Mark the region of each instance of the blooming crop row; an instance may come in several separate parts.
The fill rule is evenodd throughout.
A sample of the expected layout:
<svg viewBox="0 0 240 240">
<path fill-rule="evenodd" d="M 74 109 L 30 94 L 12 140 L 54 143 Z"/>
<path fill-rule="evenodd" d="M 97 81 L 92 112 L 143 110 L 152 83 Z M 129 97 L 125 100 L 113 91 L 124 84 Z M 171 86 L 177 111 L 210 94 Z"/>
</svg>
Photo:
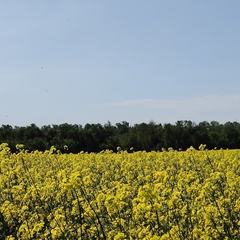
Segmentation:
<svg viewBox="0 0 240 240">
<path fill-rule="evenodd" d="M 199 150 L 191 148 L 184 152 L 171 149 L 161 152 L 138 152 L 128 153 L 119 149 L 118 154 L 107 150 L 97 153 L 62 154 L 53 147 L 49 151 L 41 152 L 37 151 L 29 153 L 21 148 L 24 146 L 18 145 L 19 153 L 11 153 L 6 143 L 0 146 L 0 239 L 161 239 L 178 239 L 182 240 L 191 239 L 240 239 L 240 150 L 204 150 L 203 144 Z"/>
</svg>

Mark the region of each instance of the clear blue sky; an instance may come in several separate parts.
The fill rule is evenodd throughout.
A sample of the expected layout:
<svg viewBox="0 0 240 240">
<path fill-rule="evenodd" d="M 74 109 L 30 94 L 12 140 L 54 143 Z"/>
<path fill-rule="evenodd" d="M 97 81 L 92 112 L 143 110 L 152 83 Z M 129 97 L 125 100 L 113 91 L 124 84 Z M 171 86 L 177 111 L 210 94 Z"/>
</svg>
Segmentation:
<svg viewBox="0 0 240 240">
<path fill-rule="evenodd" d="M 190 120 L 198 123 L 202 121 L 218 121 L 222 123 L 229 121 L 240 121 L 240 0 L 225 1 L 217 0 L 206 1 L 176 0 L 167 1 L 159 0 L 146 1 L 140 0 L 122 1 L 74 0 L 70 1 L 56 0 L 27 1 L 10 0 L 1 2 L 0 13 L 0 124 L 9 124 L 13 126 L 25 126 L 35 122 L 38 126 L 65 123 L 74 124 L 99 123 L 103 124 L 109 121 L 114 124 L 125 120 L 131 124 L 153 121 L 157 123 L 174 123 L 178 120 Z"/>
</svg>

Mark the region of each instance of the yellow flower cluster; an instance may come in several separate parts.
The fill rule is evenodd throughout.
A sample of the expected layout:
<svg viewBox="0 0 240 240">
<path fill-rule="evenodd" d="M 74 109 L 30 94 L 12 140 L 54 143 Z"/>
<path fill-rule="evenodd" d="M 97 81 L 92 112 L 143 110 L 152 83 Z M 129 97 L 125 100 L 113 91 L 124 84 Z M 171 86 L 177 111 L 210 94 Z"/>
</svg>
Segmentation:
<svg viewBox="0 0 240 240">
<path fill-rule="evenodd" d="M 43 152 L 37 151 L 30 153 L 24 150 L 23 145 L 18 145 L 18 153 L 11 153 L 7 144 L 0 144 L 0 239 L 119 239 L 173 240 L 198 239 L 239 239 L 240 233 L 240 150 L 206 150 L 204 144 L 197 150 L 191 147 L 186 151 L 176 151 L 170 148 L 161 152 L 148 152 L 142 151 L 129 153 L 120 149 L 115 153 L 108 150 L 97 153 L 63 154 L 53 147 L 48 151 Z"/>
</svg>

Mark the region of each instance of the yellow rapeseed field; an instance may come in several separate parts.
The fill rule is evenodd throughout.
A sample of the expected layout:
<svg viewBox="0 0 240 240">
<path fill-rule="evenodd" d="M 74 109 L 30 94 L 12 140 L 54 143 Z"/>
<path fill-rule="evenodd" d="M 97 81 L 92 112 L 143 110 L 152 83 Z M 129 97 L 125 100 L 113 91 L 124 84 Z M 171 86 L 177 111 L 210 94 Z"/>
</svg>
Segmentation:
<svg viewBox="0 0 240 240">
<path fill-rule="evenodd" d="M 7 144 L 0 144 L 0 239 L 136 239 L 161 240 L 212 239 L 240 239 L 240 150 L 206 150 L 203 144 L 197 150 L 191 147 L 186 151 L 176 151 L 170 148 L 159 152 L 148 152 L 142 151 L 129 153 L 118 148 L 117 154 L 108 150 L 96 153 L 63 154 L 53 147 L 49 151 L 41 152 L 37 151 L 29 153 L 19 144 L 17 153 L 11 153 Z"/>
</svg>

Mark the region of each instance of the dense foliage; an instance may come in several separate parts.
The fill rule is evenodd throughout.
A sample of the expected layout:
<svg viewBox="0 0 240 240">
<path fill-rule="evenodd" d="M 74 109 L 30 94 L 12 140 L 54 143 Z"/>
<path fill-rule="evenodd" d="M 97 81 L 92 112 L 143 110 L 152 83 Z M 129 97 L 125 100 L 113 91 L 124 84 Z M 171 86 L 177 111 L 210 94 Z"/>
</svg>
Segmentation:
<svg viewBox="0 0 240 240">
<path fill-rule="evenodd" d="M 162 152 L 149 152 L 141 151 L 129 153 L 118 148 L 117 154 L 108 150 L 96 153 L 63 154 L 53 147 L 49 150 L 44 152 L 37 151 L 30 153 L 24 150 L 22 145 L 17 145 L 18 153 L 11 153 L 7 144 L 1 144 L 0 149 L 0 239 L 111 239 L 115 240 L 124 239 L 167 240 L 213 239 L 222 240 L 239 239 L 240 229 L 240 150 L 204 150 L 204 144 L 197 150 L 192 147 L 185 151 L 175 151 L 171 148 Z"/>
<path fill-rule="evenodd" d="M 157 150 L 171 146 L 175 149 L 179 149 L 186 150 L 190 145 L 196 148 L 202 143 L 206 143 L 208 149 L 212 149 L 216 147 L 225 149 L 227 148 L 234 149 L 240 147 L 240 123 L 236 122 L 228 122 L 224 124 L 220 124 L 215 121 L 209 122 L 200 122 L 198 125 L 190 121 L 179 121 L 174 124 L 157 124 L 152 122 L 148 123 L 135 124 L 134 126 L 130 126 L 126 121 L 112 125 L 109 121 L 106 125 L 96 124 L 86 124 L 84 127 L 80 125 L 63 124 L 57 125 L 38 127 L 34 124 L 24 127 L 13 127 L 9 125 L 3 125 L 0 128 L 0 142 L 5 142 L 9 144 L 11 151 L 15 151 L 15 145 L 21 143 L 25 145 L 25 148 L 31 151 L 35 150 L 39 150 L 43 151 L 49 149 L 52 145 L 64 152 L 64 146 L 68 145 L 68 152 L 77 153 L 81 151 L 95 152 L 99 152 L 106 149 L 115 150 L 119 146 L 126 151 L 132 148 L 135 150 L 144 150 L 148 151 Z"/>
</svg>

